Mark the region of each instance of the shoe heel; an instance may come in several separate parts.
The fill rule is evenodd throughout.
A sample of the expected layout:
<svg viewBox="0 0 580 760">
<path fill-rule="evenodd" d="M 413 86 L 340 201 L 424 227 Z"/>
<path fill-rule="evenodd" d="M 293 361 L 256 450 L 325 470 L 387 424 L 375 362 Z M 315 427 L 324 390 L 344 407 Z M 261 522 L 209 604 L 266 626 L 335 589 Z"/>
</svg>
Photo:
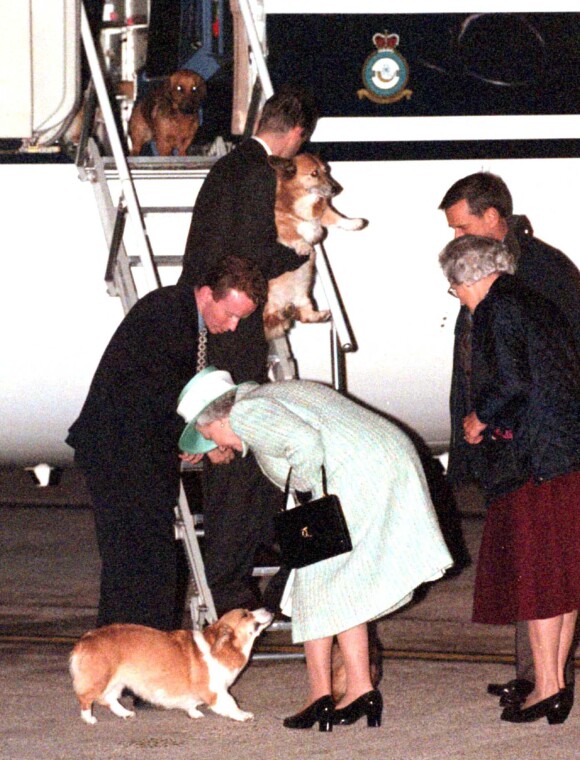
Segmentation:
<svg viewBox="0 0 580 760">
<path fill-rule="evenodd" d="M 550 725 L 554 725 L 563 724 L 568 716 L 564 715 L 556 714 L 557 715 L 548 714 L 547 716 L 547 720 Z"/>
<path fill-rule="evenodd" d="M 550 725 L 554 725 L 563 724 L 568 717 L 570 710 L 568 709 L 556 709 L 552 711 L 549 711 L 546 715 L 547 720 Z"/>
<path fill-rule="evenodd" d="M 372 727 L 380 727 L 381 725 L 381 716 L 372 716 L 368 715 L 367 718 L 367 725 L 369 728 Z"/>
<path fill-rule="evenodd" d="M 564 723 L 571 712 L 572 704 L 569 700 L 564 701 L 563 699 L 555 704 L 553 708 L 547 711 L 546 716 L 547 720 L 550 725 L 555 725 Z"/>
<path fill-rule="evenodd" d="M 319 721 L 319 731 L 322 732 L 332 732 L 333 726 L 332 721 L 330 720 L 323 720 Z"/>
</svg>

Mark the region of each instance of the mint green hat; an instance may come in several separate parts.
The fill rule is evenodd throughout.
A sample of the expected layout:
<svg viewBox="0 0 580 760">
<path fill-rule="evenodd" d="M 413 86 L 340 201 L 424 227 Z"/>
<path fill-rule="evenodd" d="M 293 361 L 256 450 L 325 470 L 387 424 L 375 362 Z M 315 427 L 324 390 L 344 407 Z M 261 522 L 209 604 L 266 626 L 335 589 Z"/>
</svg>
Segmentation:
<svg viewBox="0 0 580 760">
<path fill-rule="evenodd" d="M 178 399 L 177 412 L 184 418 L 186 425 L 179 439 L 179 448 L 186 452 L 196 454 L 206 453 L 218 447 L 212 440 L 205 439 L 195 427 L 198 417 L 213 402 L 228 392 L 238 387 L 228 372 L 219 370 L 212 366 L 208 366 L 195 375 L 182 390 Z"/>
</svg>

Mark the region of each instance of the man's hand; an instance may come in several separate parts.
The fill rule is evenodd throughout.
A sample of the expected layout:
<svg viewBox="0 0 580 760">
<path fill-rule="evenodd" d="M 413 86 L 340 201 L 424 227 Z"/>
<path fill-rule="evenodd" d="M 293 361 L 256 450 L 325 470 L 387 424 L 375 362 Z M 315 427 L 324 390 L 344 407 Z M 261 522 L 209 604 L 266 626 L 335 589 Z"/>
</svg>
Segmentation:
<svg viewBox="0 0 580 760">
<path fill-rule="evenodd" d="M 213 464 L 226 464 L 231 462 L 235 458 L 235 453 L 233 449 L 229 447 L 219 447 L 208 452 L 207 455 L 210 460 Z"/>
<path fill-rule="evenodd" d="M 183 452 L 179 455 L 180 459 L 184 461 L 194 465 L 201 461 L 204 455 L 202 454 L 194 454 Z"/>
<path fill-rule="evenodd" d="M 479 444 L 483 439 L 482 432 L 487 427 L 487 423 L 482 423 L 478 418 L 474 410 L 463 419 L 464 438 L 468 444 Z"/>
</svg>

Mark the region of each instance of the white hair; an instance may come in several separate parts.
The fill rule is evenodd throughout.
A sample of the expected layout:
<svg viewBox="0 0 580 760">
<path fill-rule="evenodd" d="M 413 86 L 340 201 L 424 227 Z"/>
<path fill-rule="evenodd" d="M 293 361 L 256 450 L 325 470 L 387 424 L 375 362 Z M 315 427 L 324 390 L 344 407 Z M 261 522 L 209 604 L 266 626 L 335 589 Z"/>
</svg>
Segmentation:
<svg viewBox="0 0 580 760">
<path fill-rule="evenodd" d="M 206 426 L 218 420 L 228 417 L 235 402 L 236 398 L 236 388 L 231 389 L 208 405 L 199 415 L 196 421 L 196 426 Z"/>
<path fill-rule="evenodd" d="M 503 273 L 514 274 L 516 269 L 514 256 L 503 242 L 491 238 L 473 235 L 463 235 L 447 244 L 439 256 L 439 262 L 448 281 L 452 284 L 472 284 L 493 273 Z"/>
</svg>

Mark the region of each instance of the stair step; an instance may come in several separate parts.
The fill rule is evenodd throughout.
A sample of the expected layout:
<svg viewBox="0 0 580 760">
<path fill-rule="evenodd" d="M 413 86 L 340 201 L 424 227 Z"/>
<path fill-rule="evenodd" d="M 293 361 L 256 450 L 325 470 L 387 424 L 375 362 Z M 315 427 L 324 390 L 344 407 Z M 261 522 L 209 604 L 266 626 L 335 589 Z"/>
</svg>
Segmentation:
<svg viewBox="0 0 580 760">
<path fill-rule="evenodd" d="M 186 213 L 191 214 L 193 210 L 193 206 L 142 206 L 141 210 L 144 215 L 160 213 Z"/>
<path fill-rule="evenodd" d="M 181 266 L 183 261 L 183 257 L 179 255 L 157 255 L 153 254 L 153 258 L 157 267 L 170 267 Z M 142 260 L 137 256 L 129 256 L 128 259 L 130 267 L 142 267 Z"/>
<path fill-rule="evenodd" d="M 140 156 L 127 158 L 127 163 L 134 181 L 140 180 L 169 178 L 173 179 L 194 178 L 204 177 L 214 164 L 219 160 L 218 156 Z M 119 173 L 113 157 L 102 157 L 102 163 L 104 174 L 108 180 L 114 180 L 119 178 Z"/>
</svg>

